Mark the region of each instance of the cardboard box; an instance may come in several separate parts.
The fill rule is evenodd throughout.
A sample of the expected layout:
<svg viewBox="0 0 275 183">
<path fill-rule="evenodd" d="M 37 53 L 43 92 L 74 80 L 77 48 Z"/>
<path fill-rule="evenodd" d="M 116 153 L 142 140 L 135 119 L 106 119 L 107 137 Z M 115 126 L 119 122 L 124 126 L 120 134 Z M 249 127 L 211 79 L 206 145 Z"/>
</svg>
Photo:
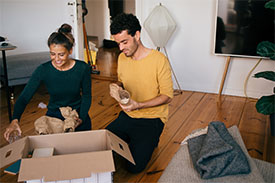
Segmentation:
<svg viewBox="0 0 275 183">
<path fill-rule="evenodd" d="M 127 143 L 109 131 L 104 129 L 105 130 L 97 130 L 89 131 L 58 134 L 34 136 L 25 137 L 0 149 L 1 163 L 1 168 L 22 158 L 19 174 L 18 181 L 49 182 L 53 181 L 64 182 L 82 182 L 80 181 L 89 182 L 102 182 L 99 177 L 103 177 L 102 180 L 109 182 L 111 179 L 112 174 L 115 170 L 112 150 L 113 150 L 134 164 L 135 164 Z M 54 155 L 49 157 L 27 158 L 28 153 L 37 148 L 54 148 Z"/>
</svg>

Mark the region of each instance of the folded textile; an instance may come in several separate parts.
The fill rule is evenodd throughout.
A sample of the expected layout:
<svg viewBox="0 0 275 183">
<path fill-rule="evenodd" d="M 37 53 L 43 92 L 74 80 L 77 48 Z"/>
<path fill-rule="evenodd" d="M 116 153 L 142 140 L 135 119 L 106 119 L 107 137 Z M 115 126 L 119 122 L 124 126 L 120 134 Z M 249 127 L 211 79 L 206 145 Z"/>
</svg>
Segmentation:
<svg viewBox="0 0 275 183">
<path fill-rule="evenodd" d="M 202 179 L 207 179 L 225 176 L 230 175 L 243 174 L 247 174 L 251 172 L 249 164 L 247 159 L 244 153 L 236 142 L 230 134 L 225 126 L 222 122 L 211 122 L 208 126 L 207 134 L 201 135 L 187 140 L 188 144 L 188 150 L 192 160 L 194 166 L 200 175 Z"/>
</svg>

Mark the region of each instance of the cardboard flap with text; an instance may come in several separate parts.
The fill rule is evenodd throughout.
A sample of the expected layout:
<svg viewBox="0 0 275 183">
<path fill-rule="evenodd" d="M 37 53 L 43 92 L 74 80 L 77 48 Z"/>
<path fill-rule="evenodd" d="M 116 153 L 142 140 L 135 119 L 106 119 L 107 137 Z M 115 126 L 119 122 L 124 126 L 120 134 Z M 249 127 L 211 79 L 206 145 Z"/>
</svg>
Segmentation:
<svg viewBox="0 0 275 183">
<path fill-rule="evenodd" d="M 28 144 L 27 146 L 28 138 L 26 137 L 23 138 L 18 140 L 10 144 L 5 146 L 0 149 L 0 164 L 1 168 L 18 160 L 25 156 L 26 156 L 28 149 Z"/>
<path fill-rule="evenodd" d="M 133 158 L 127 143 L 125 142 L 121 139 L 111 132 L 107 130 L 106 129 L 107 133 L 107 138 L 111 148 L 113 150 L 125 158 L 133 164 L 135 165 L 135 162 Z"/>
</svg>

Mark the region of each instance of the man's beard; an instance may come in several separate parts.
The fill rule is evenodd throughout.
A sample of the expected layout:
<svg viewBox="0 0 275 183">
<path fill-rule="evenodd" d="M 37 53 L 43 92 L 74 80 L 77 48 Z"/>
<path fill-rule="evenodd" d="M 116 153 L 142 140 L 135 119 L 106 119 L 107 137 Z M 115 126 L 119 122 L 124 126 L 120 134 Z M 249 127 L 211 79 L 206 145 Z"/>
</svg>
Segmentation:
<svg viewBox="0 0 275 183">
<path fill-rule="evenodd" d="M 128 48 L 129 52 L 127 53 L 129 54 L 125 53 L 126 57 L 132 57 L 136 52 L 138 48 L 138 45 L 136 41 L 134 39 L 134 41 L 133 48 L 132 46 L 129 50 Z"/>
</svg>

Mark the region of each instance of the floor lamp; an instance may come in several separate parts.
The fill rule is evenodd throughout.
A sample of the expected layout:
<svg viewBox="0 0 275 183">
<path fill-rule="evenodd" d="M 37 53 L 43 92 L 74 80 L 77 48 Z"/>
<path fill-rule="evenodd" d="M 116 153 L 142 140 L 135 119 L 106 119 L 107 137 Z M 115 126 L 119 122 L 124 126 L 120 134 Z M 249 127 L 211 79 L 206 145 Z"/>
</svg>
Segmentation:
<svg viewBox="0 0 275 183">
<path fill-rule="evenodd" d="M 157 6 L 156 6 L 147 18 L 144 23 L 144 26 L 149 35 L 157 49 L 159 52 L 162 47 L 168 60 L 174 77 L 179 90 L 178 90 L 181 95 L 182 91 L 179 84 L 174 71 L 168 57 L 167 51 L 165 47 L 172 34 L 173 34 L 176 28 L 176 24 L 174 20 L 171 16 L 166 8 L 161 4 Z"/>
</svg>

